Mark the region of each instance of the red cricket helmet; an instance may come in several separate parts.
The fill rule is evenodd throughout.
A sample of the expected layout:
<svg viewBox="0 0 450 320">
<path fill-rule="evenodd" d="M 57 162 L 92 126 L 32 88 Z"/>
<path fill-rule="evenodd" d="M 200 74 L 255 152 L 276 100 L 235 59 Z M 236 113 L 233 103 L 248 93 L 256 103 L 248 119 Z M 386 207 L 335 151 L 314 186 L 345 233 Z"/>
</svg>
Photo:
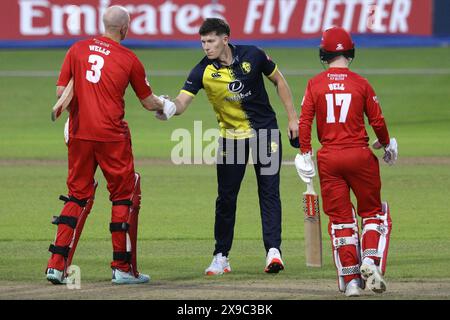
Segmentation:
<svg viewBox="0 0 450 320">
<path fill-rule="evenodd" d="M 324 31 L 322 36 L 319 53 L 321 61 L 325 63 L 334 58 L 341 55 L 349 59 L 353 59 L 355 55 L 355 47 L 351 37 L 349 33 L 344 29 L 340 27 L 333 27 Z"/>
</svg>

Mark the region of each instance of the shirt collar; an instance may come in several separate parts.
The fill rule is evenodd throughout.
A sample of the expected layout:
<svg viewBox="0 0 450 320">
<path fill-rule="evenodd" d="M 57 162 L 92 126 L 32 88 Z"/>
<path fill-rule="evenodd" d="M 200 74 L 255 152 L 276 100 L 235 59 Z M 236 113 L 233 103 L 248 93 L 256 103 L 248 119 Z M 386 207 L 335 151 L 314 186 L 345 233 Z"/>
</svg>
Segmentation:
<svg viewBox="0 0 450 320">
<path fill-rule="evenodd" d="M 236 46 L 230 43 L 228 44 L 231 50 L 233 58 L 231 65 L 233 65 L 237 63 L 239 63 L 239 58 L 238 51 Z M 222 65 L 217 58 L 213 60 L 209 60 L 212 65 L 218 70 L 223 67 L 222 66 Z"/>
<path fill-rule="evenodd" d="M 341 71 L 341 72 L 345 71 L 349 71 L 349 68 L 347 67 L 343 68 L 345 67 L 332 67 L 328 68 L 328 71 L 337 72 Z"/>
<path fill-rule="evenodd" d="M 111 45 L 120 45 L 122 44 L 118 43 L 115 41 L 105 36 L 97 36 L 99 37 L 95 37 L 94 39 L 105 43 Z"/>
</svg>

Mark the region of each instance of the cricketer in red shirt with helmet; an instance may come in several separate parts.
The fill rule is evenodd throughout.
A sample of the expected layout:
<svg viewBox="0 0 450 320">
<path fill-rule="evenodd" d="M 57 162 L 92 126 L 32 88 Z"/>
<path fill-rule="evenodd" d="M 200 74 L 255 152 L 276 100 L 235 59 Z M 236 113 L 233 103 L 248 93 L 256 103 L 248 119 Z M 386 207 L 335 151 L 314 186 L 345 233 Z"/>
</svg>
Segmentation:
<svg viewBox="0 0 450 320">
<path fill-rule="evenodd" d="M 381 184 L 378 160 L 369 147 L 369 138 L 365 128 L 364 116 L 366 115 L 378 139 L 374 144 L 374 148 L 385 148 L 384 160 L 392 165 L 397 158 L 397 144 L 395 138 L 390 138 L 378 99 L 372 87 L 366 79 L 348 69 L 349 65 L 354 57 L 354 44 L 349 33 L 342 28 L 334 27 L 324 31 L 320 47 L 320 58 L 323 63 L 328 65 L 328 69 L 309 80 L 302 103 L 299 127 L 300 154 L 296 156 L 295 163 L 299 176 L 306 182 L 313 178 L 315 173 L 311 143 L 311 128 L 314 117 L 316 117 L 318 139 L 323 146 L 317 153 L 317 159 L 324 213 L 329 216 L 329 226 L 328 231 L 332 240 L 333 256 L 337 270 L 339 289 L 348 296 L 359 296 L 366 283 L 372 291 L 381 293 L 387 289 L 383 276 L 385 271 L 391 225 L 389 210 L 386 202 L 382 203 L 380 194 Z M 357 213 L 350 200 L 350 190 L 354 191 L 357 201 Z M 356 213 L 362 218 L 362 234 L 360 239 Z"/>
<path fill-rule="evenodd" d="M 131 85 L 144 108 L 152 111 L 161 110 L 168 118 L 176 112 L 175 105 L 166 99 L 154 95 L 147 80 L 144 67 L 133 52 L 120 44 L 126 37 L 130 21 L 129 12 L 122 6 L 112 6 L 107 9 L 103 16 L 105 31 L 103 36 L 77 42 L 67 52 L 57 84 L 57 94 L 60 96 L 72 77 L 74 82 L 74 94 L 69 106 L 70 116 L 68 123 L 68 171 L 67 183 L 69 195 L 60 197 L 65 203 L 59 217 L 54 217 L 53 223 L 58 225 L 56 239 L 49 249 L 52 255 L 48 262 L 46 273 L 47 279 L 54 284 L 66 283 L 68 270 L 86 219 L 92 207 L 97 183 L 94 179 L 96 168 L 100 167 L 107 181 L 107 186 L 112 204 L 112 214 L 110 229 L 112 235 L 113 257 L 111 264 L 113 271 L 112 282 L 116 284 L 132 284 L 149 282 L 149 276 L 139 273 L 137 267 L 137 229 L 141 195 L 139 174 L 135 173 L 130 131 L 124 118 L 125 110 L 124 96 L 126 88 Z"/>
</svg>

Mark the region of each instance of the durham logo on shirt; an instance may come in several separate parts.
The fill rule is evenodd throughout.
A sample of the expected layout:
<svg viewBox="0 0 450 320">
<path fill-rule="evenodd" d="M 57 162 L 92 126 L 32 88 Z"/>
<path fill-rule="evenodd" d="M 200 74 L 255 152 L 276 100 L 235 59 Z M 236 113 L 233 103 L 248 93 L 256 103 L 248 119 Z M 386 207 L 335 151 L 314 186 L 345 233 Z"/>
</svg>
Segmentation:
<svg viewBox="0 0 450 320">
<path fill-rule="evenodd" d="M 243 69 L 244 74 L 247 74 L 251 72 L 251 64 L 248 62 L 243 62 L 241 65 L 242 71 Z"/>
</svg>

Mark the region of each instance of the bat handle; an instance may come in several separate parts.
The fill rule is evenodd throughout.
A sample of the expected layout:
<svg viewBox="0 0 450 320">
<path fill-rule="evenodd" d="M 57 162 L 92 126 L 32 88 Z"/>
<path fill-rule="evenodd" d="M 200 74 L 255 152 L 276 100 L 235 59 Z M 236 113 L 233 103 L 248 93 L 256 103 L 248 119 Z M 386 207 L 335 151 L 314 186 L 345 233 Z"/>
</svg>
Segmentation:
<svg viewBox="0 0 450 320">
<path fill-rule="evenodd" d="M 307 187 L 306 193 L 311 194 L 315 194 L 315 192 L 313 184 L 313 180 L 311 177 L 310 182 L 306 183 Z"/>
</svg>

